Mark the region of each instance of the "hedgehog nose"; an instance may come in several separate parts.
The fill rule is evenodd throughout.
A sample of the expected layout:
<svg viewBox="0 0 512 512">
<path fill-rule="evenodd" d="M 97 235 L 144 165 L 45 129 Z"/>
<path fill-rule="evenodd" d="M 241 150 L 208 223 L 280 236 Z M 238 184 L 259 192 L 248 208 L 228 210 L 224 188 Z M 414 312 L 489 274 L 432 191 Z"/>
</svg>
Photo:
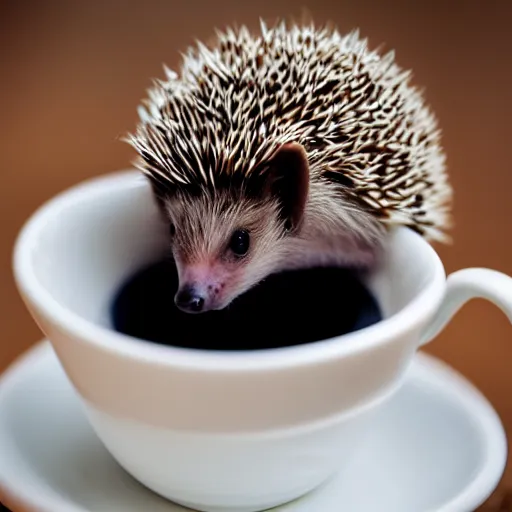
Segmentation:
<svg viewBox="0 0 512 512">
<path fill-rule="evenodd" d="M 178 292 L 175 298 L 175 302 L 178 308 L 186 312 L 192 312 L 196 313 L 201 312 L 204 306 L 205 300 L 203 296 L 195 289 L 190 287 L 186 287 Z"/>
</svg>

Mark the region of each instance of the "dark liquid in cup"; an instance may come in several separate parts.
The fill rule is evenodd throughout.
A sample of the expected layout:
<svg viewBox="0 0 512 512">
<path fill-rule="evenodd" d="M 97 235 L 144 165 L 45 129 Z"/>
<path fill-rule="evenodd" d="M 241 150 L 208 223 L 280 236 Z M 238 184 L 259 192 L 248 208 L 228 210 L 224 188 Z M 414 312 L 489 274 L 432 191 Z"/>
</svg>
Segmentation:
<svg viewBox="0 0 512 512">
<path fill-rule="evenodd" d="M 188 348 L 214 350 L 249 350 L 275 348 L 310 343 L 351 332 L 378 322 L 382 317 L 378 303 L 353 271 L 337 268 L 319 268 L 285 272 L 271 276 L 255 287 L 237 298 L 224 310 L 195 314 L 182 313 L 173 303 L 178 284 L 176 269 L 172 261 L 162 261 L 142 269 L 134 275 L 120 288 L 112 303 L 112 318 L 114 330 L 150 342 Z"/>
</svg>

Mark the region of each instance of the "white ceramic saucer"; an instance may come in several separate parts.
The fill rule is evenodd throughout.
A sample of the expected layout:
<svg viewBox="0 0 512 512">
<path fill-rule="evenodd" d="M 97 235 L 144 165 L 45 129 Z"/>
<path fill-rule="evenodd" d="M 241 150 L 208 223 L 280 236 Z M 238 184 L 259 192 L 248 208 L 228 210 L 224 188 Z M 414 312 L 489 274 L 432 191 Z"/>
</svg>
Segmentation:
<svg viewBox="0 0 512 512">
<path fill-rule="evenodd" d="M 349 475 L 334 478 L 324 487 L 293 503 L 273 509 L 273 512 L 471 512 L 484 502 L 496 487 L 504 469 L 507 451 L 505 434 L 497 414 L 478 391 L 447 366 L 424 354 L 418 354 L 415 359 L 405 384 L 382 414 L 370 440 Z M 35 346 L 9 369 L 0 379 L 0 492 L 7 504 L 16 503 L 31 511 L 46 512 L 180 512 L 185 509 L 162 499 L 135 481 L 118 466 L 97 438 L 86 421 L 79 403 L 49 343 L 45 341 Z"/>
</svg>

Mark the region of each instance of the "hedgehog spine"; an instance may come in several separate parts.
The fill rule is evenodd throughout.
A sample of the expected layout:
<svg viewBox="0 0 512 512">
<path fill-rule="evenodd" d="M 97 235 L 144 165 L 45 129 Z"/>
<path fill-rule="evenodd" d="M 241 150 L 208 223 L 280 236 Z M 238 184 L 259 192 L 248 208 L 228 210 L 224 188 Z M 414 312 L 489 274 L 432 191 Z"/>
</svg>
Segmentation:
<svg viewBox="0 0 512 512">
<path fill-rule="evenodd" d="M 356 30 L 343 37 L 335 30 L 315 30 L 313 25 L 302 27 L 295 25 L 288 31 L 284 22 L 271 29 L 261 22 L 261 36 L 252 36 L 248 29 L 217 31 L 218 45 L 210 49 L 199 41 L 184 56 L 180 79 L 177 73 L 165 68 L 167 81 L 155 81 L 144 104 L 139 110 L 142 123 L 129 141 L 144 157 L 135 164 L 145 173 L 172 186 L 192 184 L 215 187 L 216 179 L 224 173 L 247 174 L 271 156 L 280 145 L 293 141 L 301 143 L 307 149 L 313 180 L 328 177 L 348 199 L 354 199 L 385 223 L 409 225 L 430 240 L 449 241 L 444 230 L 451 224 L 446 204 L 452 198 L 445 172 L 445 158 L 440 146 L 437 123 L 418 90 L 409 84 L 410 72 L 401 70 L 395 63 L 394 51 L 382 57 L 368 49 L 366 39 L 360 39 Z M 209 152 L 211 159 L 205 160 L 204 155 Z"/>
</svg>

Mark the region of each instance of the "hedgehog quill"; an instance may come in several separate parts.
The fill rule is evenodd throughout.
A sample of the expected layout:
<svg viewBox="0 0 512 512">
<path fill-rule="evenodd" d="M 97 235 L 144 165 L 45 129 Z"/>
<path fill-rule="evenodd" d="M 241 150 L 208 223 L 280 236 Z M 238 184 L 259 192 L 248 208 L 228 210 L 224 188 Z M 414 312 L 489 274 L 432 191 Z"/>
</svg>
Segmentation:
<svg viewBox="0 0 512 512">
<path fill-rule="evenodd" d="M 137 152 L 136 166 L 149 180 L 155 198 L 169 226 L 169 239 L 178 271 L 179 288 L 173 300 L 181 310 L 193 313 L 225 308 L 230 302 L 271 274 L 285 270 L 327 265 L 369 268 L 378 260 L 379 250 L 390 228 L 399 225 L 409 226 L 430 241 L 449 242 L 451 189 L 447 176 L 437 121 L 419 90 L 410 84 L 410 73 L 396 65 L 393 52 L 379 56 L 356 31 L 342 36 L 336 29 L 281 22 L 270 28 L 262 21 L 259 33 L 253 34 L 245 27 L 217 32 L 216 42 L 210 48 L 199 41 L 184 54 L 180 74 L 165 67 L 166 80 L 157 80 L 139 110 L 140 124 L 127 139 Z"/>
</svg>

